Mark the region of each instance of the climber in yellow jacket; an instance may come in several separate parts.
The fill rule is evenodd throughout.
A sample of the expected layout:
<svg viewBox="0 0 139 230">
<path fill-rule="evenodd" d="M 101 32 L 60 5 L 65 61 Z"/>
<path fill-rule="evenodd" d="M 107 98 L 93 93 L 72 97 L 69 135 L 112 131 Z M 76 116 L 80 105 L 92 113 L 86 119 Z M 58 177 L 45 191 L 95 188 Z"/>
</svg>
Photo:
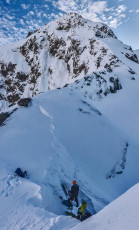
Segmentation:
<svg viewBox="0 0 139 230">
<path fill-rule="evenodd" d="M 81 203 L 82 203 L 78 210 L 78 219 L 82 220 L 83 216 L 85 215 L 85 211 L 87 208 L 87 202 L 86 201 L 82 199 Z"/>
</svg>

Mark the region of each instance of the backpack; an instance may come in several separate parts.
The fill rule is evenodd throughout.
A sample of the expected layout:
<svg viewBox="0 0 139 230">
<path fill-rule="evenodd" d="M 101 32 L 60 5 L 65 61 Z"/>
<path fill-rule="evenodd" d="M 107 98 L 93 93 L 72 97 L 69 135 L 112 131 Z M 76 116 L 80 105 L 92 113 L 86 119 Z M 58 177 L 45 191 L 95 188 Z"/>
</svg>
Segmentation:
<svg viewBox="0 0 139 230">
<path fill-rule="evenodd" d="M 24 172 L 20 169 L 22 168 L 18 168 L 15 170 L 15 174 L 18 176 L 23 178 L 27 176 L 27 172 L 25 170 Z"/>
</svg>

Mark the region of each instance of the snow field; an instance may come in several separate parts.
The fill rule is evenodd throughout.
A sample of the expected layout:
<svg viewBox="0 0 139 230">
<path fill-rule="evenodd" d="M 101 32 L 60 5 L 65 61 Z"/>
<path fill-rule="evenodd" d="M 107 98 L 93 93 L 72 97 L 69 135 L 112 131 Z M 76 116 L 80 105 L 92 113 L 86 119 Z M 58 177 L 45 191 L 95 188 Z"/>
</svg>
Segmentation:
<svg viewBox="0 0 139 230">
<path fill-rule="evenodd" d="M 65 182 L 70 186 L 73 179 L 77 180 L 80 187 L 79 202 L 82 196 L 88 200 L 88 209 L 93 202 L 94 208 L 97 212 L 132 186 L 138 182 L 138 164 L 139 160 L 138 155 L 138 144 L 132 141 L 124 132 L 120 130 L 108 120 L 108 118 L 100 114 L 92 102 L 73 89 L 65 88 L 39 95 L 33 99 L 31 107 L 19 109 L 8 118 L 6 126 L 1 127 L 0 132 L 0 147 L 1 171 L 1 203 L 0 212 L 2 216 L 0 224 L 2 229 L 61 229 L 75 225 L 78 221 L 64 215 L 65 208 L 61 203 L 58 195 L 64 195 L 60 183 Z M 27 171 L 29 175 L 29 180 L 18 178 L 11 179 L 16 167 L 20 167 Z M 124 164 L 124 169 L 120 166 Z M 9 220 L 7 223 L 7 214 Z M 109 180 L 106 176 L 110 176 Z M 122 173 L 118 173 L 122 170 Z"/>
</svg>

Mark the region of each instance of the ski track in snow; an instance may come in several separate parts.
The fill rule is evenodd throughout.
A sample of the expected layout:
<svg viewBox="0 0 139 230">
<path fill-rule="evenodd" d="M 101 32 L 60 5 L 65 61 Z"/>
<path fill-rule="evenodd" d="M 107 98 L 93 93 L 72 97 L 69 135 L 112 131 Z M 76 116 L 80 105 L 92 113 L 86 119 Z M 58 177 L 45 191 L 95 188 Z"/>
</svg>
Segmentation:
<svg viewBox="0 0 139 230">
<path fill-rule="evenodd" d="M 52 139 L 51 146 L 57 151 L 57 155 L 59 156 L 58 152 L 59 153 L 64 153 L 66 151 L 63 145 L 62 145 L 54 134 L 54 131 L 55 129 L 53 116 L 41 106 L 39 106 L 39 107 L 41 111 L 46 117 L 50 118 L 50 134 L 52 135 Z M 104 205 L 108 204 L 109 203 L 102 198 L 98 197 L 97 196 L 97 195 L 90 193 L 92 199 L 87 195 L 88 193 L 87 189 L 84 189 L 84 192 L 83 190 L 81 191 L 80 189 L 80 200 L 84 198 L 88 203 L 89 204 L 88 206 L 89 210 L 93 213 L 96 213 L 92 200 L 93 198 L 95 199 Z M 54 193 L 58 198 L 59 196 L 58 187 L 53 185 L 54 184 L 49 183 L 46 185 L 49 185 L 52 189 Z M 76 166 L 73 172 L 73 178 L 76 180 L 78 180 L 78 175 L 79 171 L 77 167 Z M 83 102 L 89 109 L 95 111 L 98 115 L 102 115 L 98 111 L 92 108 L 87 102 L 83 101 Z M 62 180 L 66 180 L 65 181 L 67 180 L 63 178 L 65 177 L 66 179 L 68 175 L 67 176 L 65 172 L 64 174 L 64 169 L 62 165 L 61 164 L 61 169 L 63 172 L 63 176 Z M 82 188 L 84 188 L 86 187 L 85 184 L 82 184 Z M 53 171 L 52 174 L 54 173 L 58 173 L 57 171 Z M 50 169 L 50 173 L 52 170 L 53 169 Z M 70 190 L 70 186 L 69 184 L 69 188 Z"/>
<path fill-rule="evenodd" d="M 62 178 L 59 180 L 66 180 L 68 177 L 67 173 L 65 171 L 60 159 L 64 157 L 63 156 L 63 155 L 67 155 L 67 152 L 65 148 L 55 135 L 54 132 L 55 129 L 53 116 L 41 106 L 39 106 L 40 110 L 46 117 L 50 119 L 50 129 L 49 127 L 50 134 L 52 137 L 51 145 L 54 150 L 55 151 L 57 156 L 59 159 L 57 159 L 57 164 L 59 164 L 60 168 L 60 169 L 53 169 L 53 167 L 52 166 L 49 170 L 49 173 L 52 175 L 56 174 L 59 175 L 61 171 L 62 173 L 63 174 L 59 177 Z M 61 191 L 57 186 L 53 185 L 53 183 L 47 182 L 47 186 L 45 183 L 44 185 L 45 187 L 48 186 L 52 189 L 54 195 L 59 198 Z M 73 172 L 73 178 L 77 178 L 77 175 L 74 175 L 77 173 L 75 173 L 77 169 L 75 167 L 75 170 Z M 56 167 L 58 168 L 58 166 Z"/>
<path fill-rule="evenodd" d="M 54 130 L 55 128 L 54 124 L 54 120 L 52 116 L 53 115 L 49 115 L 51 114 L 47 111 L 41 106 L 39 106 L 40 110 L 46 117 L 50 118 L 50 132 L 52 136 L 52 140 L 51 145 L 54 149 L 58 149 L 56 148 L 61 149 L 63 150 L 63 146 L 62 145 L 58 140 L 54 134 Z"/>
<path fill-rule="evenodd" d="M 41 112 L 46 116 L 52 119 L 54 118 L 41 106 L 39 106 Z"/>
</svg>

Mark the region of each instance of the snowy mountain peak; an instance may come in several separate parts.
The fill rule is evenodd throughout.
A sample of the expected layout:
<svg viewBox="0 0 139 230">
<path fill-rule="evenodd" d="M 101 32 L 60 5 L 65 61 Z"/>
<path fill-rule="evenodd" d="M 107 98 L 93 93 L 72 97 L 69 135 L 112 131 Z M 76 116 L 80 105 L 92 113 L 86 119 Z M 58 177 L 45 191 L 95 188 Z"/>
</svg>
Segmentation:
<svg viewBox="0 0 139 230">
<path fill-rule="evenodd" d="M 116 37 L 113 32 L 108 26 L 103 23 L 96 23 L 88 20 L 84 18 L 80 15 L 76 13 L 72 12 L 71 12 L 67 14 L 63 16 L 63 17 L 56 20 L 57 24 L 57 30 L 62 30 L 69 31 L 69 30 L 74 28 L 79 29 L 77 28 L 82 27 L 86 29 L 88 26 L 88 31 L 90 29 L 96 30 L 96 34 L 95 35 L 99 37 L 103 37 L 107 36 L 111 37 L 116 38 Z"/>
<path fill-rule="evenodd" d="M 80 15 L 79 14 L 74 12 L 70 12 L 70 13 L 63 15 L 65 16 L 60 17 L 54 21 L 51 22 L 46 25 L 46 31 L 48 27 L 49 28 L 53 28 L 52 27 L 57 30 L 62 31 L 68 32 L 75 29 L 77 30 L 81 28 L 84 30 L 93 31 L 94 31 L 96 36 L 99 37 L 103 38 L 106 37 L 112 37 L 116 39 L 117 39 L 116 35 L 113 32 L 106 24 L 99 22 L 93 22 L 84 18 Z M 39 29 L 35 31 L 40 31 L 45 28 L 45 26 L 40 29 Z"/>
<path fill-rule="evenodd" d="M 118 40 L 111 29 L 103 23 L 92 22 L 75 13 L 70 13 L 51 22 L 35 31 L 32 35 L 31 32 L 27 38 L 10 46 L 3 47 L 0 52 L 0 110 L 3 111 L 10 106 L 15 106 L 23 98 L 33 97 L 33 96 L 45 91 L 63 87 L 68 84 L 76 82 L 75 87 L 79 90 L 88 95 L 92 99 L 99 99 L 104 97 L 110 93 L 116 93 L 118 89 L 122 89 L 122 82 L 121 73 L 123 72 L 126 80 L 127 79 L 135 80 L 138 69 L 138 60 L 137 56 L 133 51 L 131 47 L 125 45 Z M 88 78 L 93 79 L 88 83 L 83 84 Z M 79 83 L 80 87 L 77 87 L 77 80 Z"/>
</svg>

